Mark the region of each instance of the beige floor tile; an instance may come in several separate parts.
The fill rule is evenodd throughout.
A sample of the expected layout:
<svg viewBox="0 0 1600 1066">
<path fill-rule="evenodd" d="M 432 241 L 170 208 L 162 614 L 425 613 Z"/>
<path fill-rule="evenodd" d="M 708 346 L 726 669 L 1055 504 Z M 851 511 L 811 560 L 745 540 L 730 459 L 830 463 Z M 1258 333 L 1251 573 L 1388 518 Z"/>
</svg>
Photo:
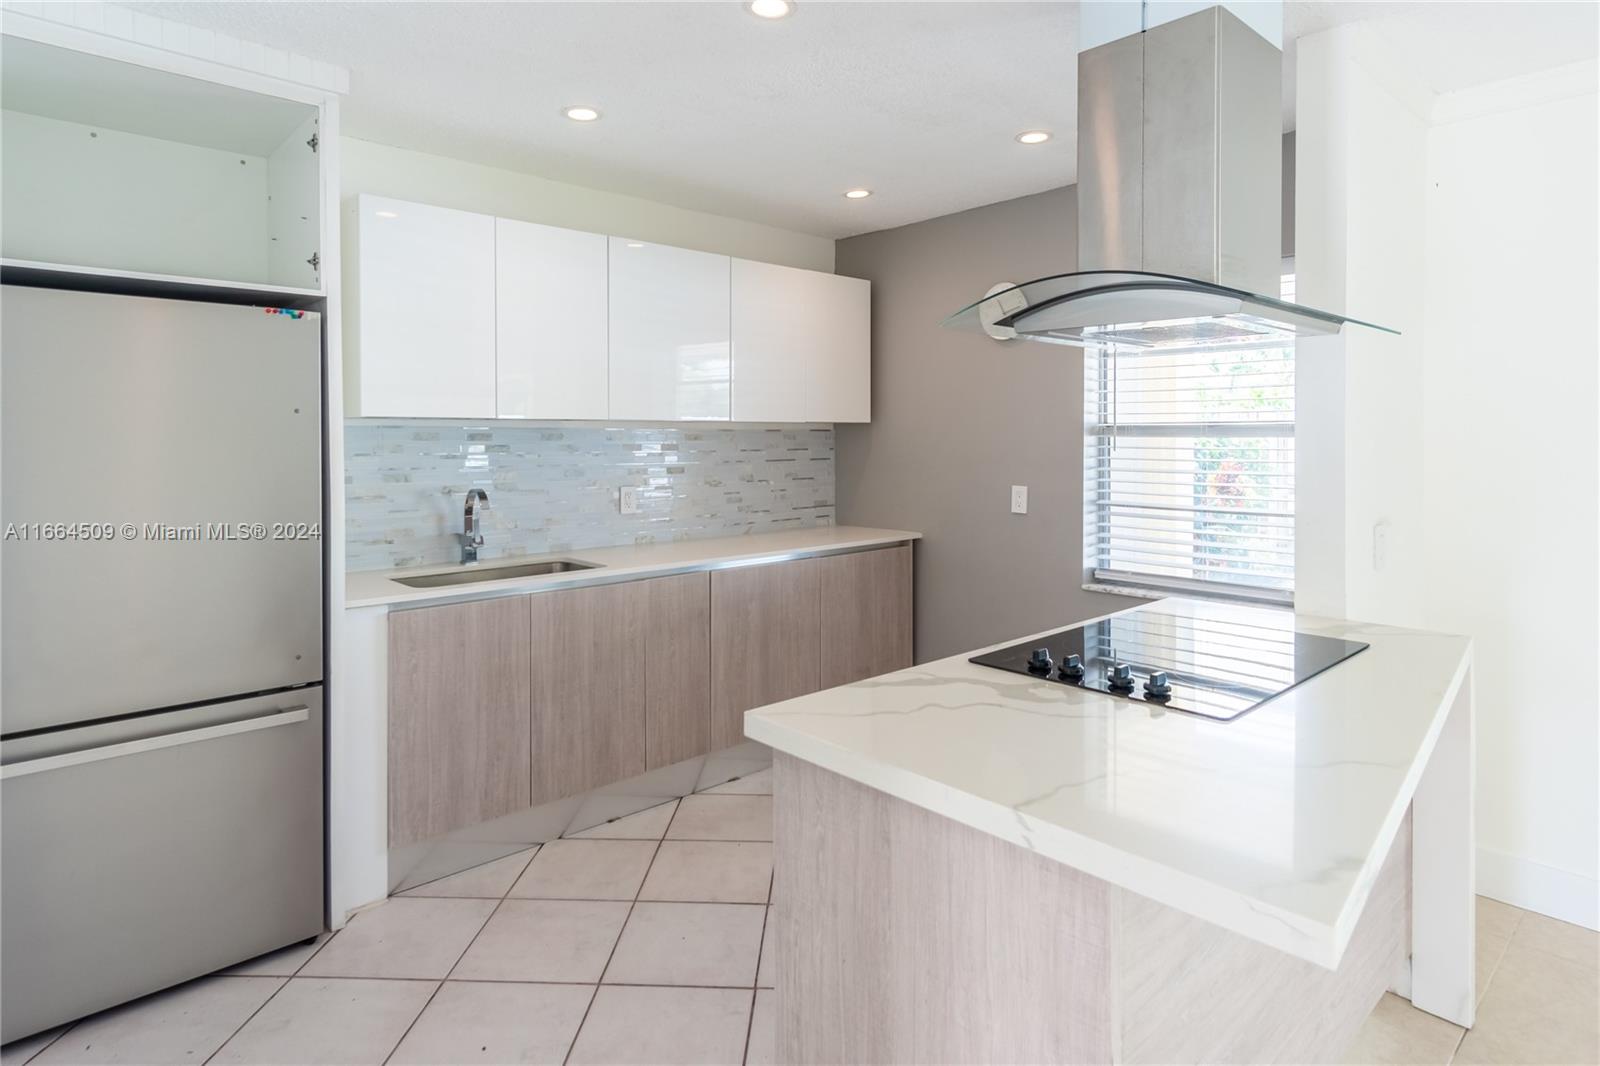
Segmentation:
<svg viewBox="0 0 1600 1066">
<path fill-rule="evenodd" d="M 1465 1064 L 1496 1063 L 1533 1063 L 1594 1064 L 1600 1061 L 1600 984 L 1594 964 L 1563 957 L 1535 946 L 1544 944 L 1553 931 L 1537 930 L 1529 937 L 1522 935 L 1535 915 L 1527 915 L 1519 925 L 1478 1007 L 1474 1027 L 1464 1036 L 1454 1061 Z"/>
<path fill-rule="evenodd" d="M 309 942 L 292 945 L 257 957 L 220 971 L 220 974 L 234 976 L 293 976 L 331 937 L 332 933 L 324 932 Z"/>
<path fill-rule="evenodd" d="M 454 979 L 563 982 L 598 982 L 632 905 L 626 902 L 507 899 L 500 907 L 450 976 Z"/>
<path fill-rule="evenodd" d="M 1414 1064 L 1447 1065 L 1464 1031 L 1461 1027 L 1417 1009 L 1404 999 L 1386 992 L 1376 1008 L 1363 1025 L 1351 1047 L 1345 1051 L 1342 1061 L 1353 1066 L 1398 1066 Z"/>
<path fill-rule="evenodd" d="M 1481 1001 L 1489 986 L 1493 973 L 1510 942 L 1512 934 L 1525 913 L 1521 909 L 1479 895 L 1476 899 L 1476 953 L 1475 979 L 1477 998 Z"/>
<path fill-rule="evenodd" d="M 775 1043 L 776 1008 L 775 993 L 769 989 L 763 989 L 756 992 L 745 1061 L 746 1066 L 774 1066 L 777 1061 Z"/>
<path fill-rule="evenodd" d="M 764 907 L 738 904 L 671 903 L 642 902 L 635 905 L 604 977 L 605 983 L 753 987 L 756 974 Z"/>
<path fill-rule="evenodd" d="M 738 1064 L 743 1057 L 752 999 L 749 990 L 722 989 L 601 986 L 572 1050 L 570 1064 Z"/>
<path fill-rule="evenodd" d="M 772 908 L 768 907 L 763 934 L 757 980 L 757 986 L 765 988 L 773 988 L 776 971 L 776 961 L 773 950 L 775 933 Z"/>
<path fill-rule="evenodd" d="M 522 851 L 410 889 L 399 894 L 406 897 L 483 898 L 500 899 L 504 896 L 522 873 L 536 852 L 536 848 Z"/>
<path fill-rule="evenodd" d="M 443 979 L 494 910 L 498 901 L 477 899 L 434 899 L 397 897 L 357 915 L 300 970 L 301 976 Z"/>
<path fill-rule="evenodd" d="M 33 1060 L 37 1064 L 56 1064 L 137 1063 L 142 1064 L 203 1063 L 286 982 L 281 977 L 211 977 L 193 981 L 81 1020 Z"/>
<path fill-rule="evenodd" d="M 772 796 L 754 795 L 715 795 L 707 793 L 688 796 L 681 801 L 678 811 L 667 831 L 667 839 L 732 840 L 771 841 L 773 837 Z"/>
<path fill-rule="evenodd" d="M 706 789 L 705 794 L 766 795 L 772 795 L 772 771 L 770 767 L 743 777 Z"/>
<path fill-rule="evenodd" d="M 594 988 L 584 985 L 449 982 L 443 985 L 388 1062 L 416 1066 L 435 1064 L 493 1063 L 498 1064 L 562 1063 L 593 996 Z"/>
<path fill-rule="evenodd" d="M 1538 914 L 1528 912 L 1517 926 L 1512 938 L 1514 943 L 1551 954 L 1584 967 L 1592 974 L 1600 968 L 1600 933 Z"/>
<path fill-rule="evenodd" d="M 0 1066 L 22 1066 L 33 1058 L 66 1030 L 66 1026 L 59 1026 L 34 1035 L 15 1040 L 0 1047 Z"/>
<path fill-rule="evenodd" d="M 432 981 L 319 978 L 296 977 L 292 980 L 210 1060 L 215 1064 L 295 1064 L 305 1066 L 382 1063 L 423 1008 L 438 985 Z"/>
<path fill-rule="evenodd" d="M 642 900 L 766 903 L 772 874 L 772 845 L 767 843 L 718 841 L 668 841 L 662 843 L 639 895 Z"/>
<path fill-rule="evenodd" d="M 678 805 L 675 800 L 578 832 L 565 834 L 568 839 L 638 839 L 659 840 L 664 835 Z"/>
<path fill-rule="evenodd" d="M 631 900 L 635 898 L 658 846 L 654 841 L 563 839 L 549 842 L 542 847 L 508 894 L 513 898 Z"/>
</svg>

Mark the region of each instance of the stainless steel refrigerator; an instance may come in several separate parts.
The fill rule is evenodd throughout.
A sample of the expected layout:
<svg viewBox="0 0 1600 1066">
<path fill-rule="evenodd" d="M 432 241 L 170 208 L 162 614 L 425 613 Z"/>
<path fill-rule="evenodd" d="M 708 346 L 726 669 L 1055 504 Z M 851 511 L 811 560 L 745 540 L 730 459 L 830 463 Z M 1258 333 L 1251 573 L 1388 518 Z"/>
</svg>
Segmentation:
<svg viewBox="0 0 1600 1066">
<path fill-rule="evenodd" d="M 0 526 L 5 527 L 0 579 L 0 1040 L 14 1039 L 317 934 L 323 925 L 323 465 L 320 319 L 313 313 L 6 285 L 0 291 Z"/>
</svg>

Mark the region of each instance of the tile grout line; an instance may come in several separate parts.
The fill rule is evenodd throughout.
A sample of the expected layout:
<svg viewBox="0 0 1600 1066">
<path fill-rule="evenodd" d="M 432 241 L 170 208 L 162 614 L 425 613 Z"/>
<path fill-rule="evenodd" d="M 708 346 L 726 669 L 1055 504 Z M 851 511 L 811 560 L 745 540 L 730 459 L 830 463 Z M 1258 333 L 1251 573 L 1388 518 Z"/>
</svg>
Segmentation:
<svg viewBox="0 0 1600 1066">
<path fill-rule="evenodd" d="M 326 931 L 330 933 L 321 943 L 316 945 L 310 954 L 296 966 L 290 974 L 283 978 L 282 983 L 253 1011 L 240 1024 L 217 1048 L 206 1057 L 203 1064 L 209 1064 L 270 1002 L 300 974 L 307 965 L 338 935 L 338 931 Z M 215 975 L 211 976 L 256 976 L 247 974 L 235 975 Z"/>
<path fill-rule="evenodd" d="M 764 912 L 761 938 L 758 942 L 757 962 L 751 992 L 751 1004 L 750 1013 L 747 1019 L 747 1028 L 743 1055 L 740 1063 L 748 1063 L 751 1042 L 753 1031 L 754 1011 L 760 987 L 759 982 L 760 965 L 764 954 L 766 928 L 770 917 L 770 903 Z M 771 883 L 769 879 L 769 901 L 770 899 Z"/>
<path fill-rule="evenodd" d="M 503 905 L 508 896 L 503 893 L 456 959 L 447 970 L 443 978 L 439 980 L 428 998 L 383 1059 L 385 1066 L 403 1043 L 465 956 L 476 942 Z M 530 864 L 538 852 L 528 858 Z M 514 879 L 505 892 L 515 885 Z"/>
<path fill-rule="evenodd" d="M 58 1033 L 24 1060 L 20 1066 L 27 1066 L 70 1032 L 75 1029 L 82 1019 L 65 1024 Z"/>
<path fill-rule="evenodd" d="M 563 1066 L 567 1066 L 603 984 L 605 975 L 614 958 L 618 946 L 636 907 L 645 882 L 659 854 L 661 845 L 682 806 L 682 797 L 676 803 L 672 814 L 658 839 L 650 862 L 646 867 L 644 873 L 624 921 L 617 934 L 604 966 L 594 985 L 594 990 L 579 1025 L 576 1029 L 563 1060 Z"/>
<path fill-rule="evenodd" d="M 1494 979 L 1511 948 L 1514 937 L 1526 918 L 1527 913 L 1520 908 L 1514 908 L 1518 913 L 1507 934 L 1505 946 L 1500 951 L 1481 988 L 1475 988 L 1474 1019 L 1476 1025 L 1476 1015 L 1492 986 Z M 1458 1037 L 1447 1061 L 1447 1066 L 1453 1064 L 1470 1030 L 1464 1028 Z"/>
</svg>

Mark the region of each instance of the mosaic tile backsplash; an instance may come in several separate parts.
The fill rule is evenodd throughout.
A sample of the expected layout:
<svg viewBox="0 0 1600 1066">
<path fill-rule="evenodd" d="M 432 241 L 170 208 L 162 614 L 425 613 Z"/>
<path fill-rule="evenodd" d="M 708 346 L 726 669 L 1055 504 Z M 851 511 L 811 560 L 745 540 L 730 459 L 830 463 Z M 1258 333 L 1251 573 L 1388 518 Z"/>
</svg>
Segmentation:
<svg viewBox="0 0 1600 1066">
<path fill-rule="evenodd" d="M 347 566 L 351 571 L 458 563 L 465 493 L 474 486 L 488 492 L 491 508 L 482 514 L 483 559 L 831 525 L 834 520 L 834 432 L 829 425 L 741 426 L 538 423 L 458 425 L 435 421 L 349 420 L 345 425 L 347 529 Z M 639 514 L 620 514 L 620 487 L 637 487 Z"/>
</svg>

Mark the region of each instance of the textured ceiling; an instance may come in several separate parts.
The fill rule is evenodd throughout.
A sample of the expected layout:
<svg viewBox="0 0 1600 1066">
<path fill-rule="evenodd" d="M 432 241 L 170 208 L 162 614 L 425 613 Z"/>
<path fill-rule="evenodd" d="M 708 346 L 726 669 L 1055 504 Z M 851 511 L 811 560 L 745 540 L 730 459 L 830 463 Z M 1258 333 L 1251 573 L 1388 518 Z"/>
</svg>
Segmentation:
<svg viewBox="0 0 1600 1066">
<path fill-rule="evenodd" d="M 726 0 L 713 3 L 133 3 L 129 7 L 336 63 L 352 73 L 343 126 L 353 136 L 832 237 L 885 228 L 1067 184 L 1075 179 L 1076 3 L 830 3 L 802 0 L 791 18 L 769 23 Z M 1286 34 L 1290 39 L 1341 22 L 1372 17 L 1433 88 L 1447 91 L 1595 55 L 1596 11 L 1593 4 L 1292 2 L 1286 5 Z M 564 119 L 562 108 L 579 102 L 601 108 L 603 120 L 583 126 Z M 1031 127 L 1053 130 L 1056 138 L 1043 146 L 1019 146 L 1014 134 Z M 870 199 L 847 202 L 840 194 L 859 185 L 876 191 Z"/>
</svg>

